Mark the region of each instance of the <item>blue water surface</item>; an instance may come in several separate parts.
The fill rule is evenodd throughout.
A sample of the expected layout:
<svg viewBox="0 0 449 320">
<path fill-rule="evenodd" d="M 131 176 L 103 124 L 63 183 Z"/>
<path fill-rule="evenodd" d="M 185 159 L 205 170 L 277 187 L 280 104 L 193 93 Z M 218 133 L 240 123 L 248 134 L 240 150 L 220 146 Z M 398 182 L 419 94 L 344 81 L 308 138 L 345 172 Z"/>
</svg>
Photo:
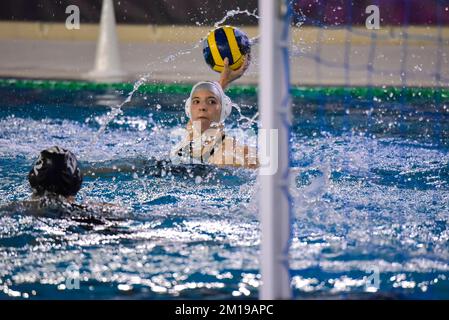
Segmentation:
<svg viewBox="0 0 449 320">
<path fill-rule="evenodd" d="M 294 202 L 293 238 L 290 253 L 290 265 L 295 298 L 350 298 L 449 299 L 449 103 L 444 101 L 381 101 L 361 97 L 355 100 L 329 96 L 311 100 L 293 98 L 291 194 Z M 259 263 L 259 231 L 257 170 L 224 168 L 213 170 L 213 177 L 193 174 L 156 176 L 143 173 L 116 172 L 86 177 L 77 198 L 79 202 L 112 203 L 129 209 L 128 215 L 106 219 L 100 224 L 73 219 L 36 216 L 0 208 L 0 298 L 59 299 L 95 299 L 257 298 L 260 284 Z M 108 118 L 108 112 L 126 98 L 126 92 L 110 91 L 76 91 L 0 88 L 0 207 L 28 199 L 31 194 L 26 175 L 40 150 L 55 145 L 70 149 L 75 153 L 84 169 L 105 165 L 112 166 L 147 158 L 166 159 L 176 137 L 175 132 L 184 126 L 183 95 L 167 93 L 135 95 L 97 139 L 98 131 Z M 244 94 L 232 97 L 241 107 L 240 113 L 235 110 L 227 124 L 229 132 L 258 127 L 249 121 L 257 112 L 257 96 Z"/>
</svg>

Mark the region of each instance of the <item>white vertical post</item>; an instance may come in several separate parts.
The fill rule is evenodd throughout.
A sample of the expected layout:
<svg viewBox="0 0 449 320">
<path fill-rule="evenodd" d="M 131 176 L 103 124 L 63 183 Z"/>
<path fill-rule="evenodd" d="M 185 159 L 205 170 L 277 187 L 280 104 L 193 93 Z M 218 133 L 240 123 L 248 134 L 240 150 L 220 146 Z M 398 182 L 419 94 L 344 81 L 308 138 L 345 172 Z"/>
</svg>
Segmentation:
<svg viewBox="0 0 449 320">
<path fill-rule="evenodd" d="M 290 219 L 289 170 L 289 115 L 290 109 L 288 69 L 285 52 L 289 37 L 285 37 L 285 26 L 287 13 L 285 0 L 259 0 L 260 18 L 260 41 L 259 104 L 262 130 L 266 131 L 265 135 L 259 135 L 259 150 L 274 150 L 275 146 L 263 147 L 269 141 L 266 137 L 272 135 L 273 131 L 277 131 L 277 153 L 271 153 L 269 158 L 271 164 L 276 163 L 277 170 L 265 170 L 261 167 L 259 174 L 259 180 L 261 184 L 261 190 L 259 202 L 259 209 L 261 220 L 261 268 L 262 284 L 260 294 L 260 299 L 268 300 L 277 299 L 288 299 L 292 298 L 288 260 L 288 254 L 291 223 Z M 259 153 L 259 157 L 267 159 L 267 155 L 263 155 Z"/>
<path fill-rule="evenodd" d="M 94 78 L 111 78 L 124 76 L 124 74 L 121 68 L 118 41 L 116 30 L 116 23 L 113 2 L 112 0 L 103 0 L 101 15 L 99 37 L 97 43 L 95 63 L 94 69 L 88 73 L 88 76 Z"/>
</svg>

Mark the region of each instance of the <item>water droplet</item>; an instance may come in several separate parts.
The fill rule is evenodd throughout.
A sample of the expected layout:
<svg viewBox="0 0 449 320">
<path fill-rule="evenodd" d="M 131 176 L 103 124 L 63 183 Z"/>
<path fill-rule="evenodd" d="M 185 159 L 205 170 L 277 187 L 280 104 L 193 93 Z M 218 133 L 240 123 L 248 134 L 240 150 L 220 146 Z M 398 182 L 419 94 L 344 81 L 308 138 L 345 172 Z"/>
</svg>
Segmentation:
<svg viewBox="0 0 449 320">
<path fill-rule="evenodd" d="M 133 289 L 134 288 L 130 285 L 123 284 L 119 284 L 118 287 L 119 290 L 122 291 L 129 291 Z"/>
<path fill-rule="evenodd" d="M 196 176 L 195 179 L 195 183 L 197 184 L 201 184 L 202 180 L 201 176 Z"/>
</svg>

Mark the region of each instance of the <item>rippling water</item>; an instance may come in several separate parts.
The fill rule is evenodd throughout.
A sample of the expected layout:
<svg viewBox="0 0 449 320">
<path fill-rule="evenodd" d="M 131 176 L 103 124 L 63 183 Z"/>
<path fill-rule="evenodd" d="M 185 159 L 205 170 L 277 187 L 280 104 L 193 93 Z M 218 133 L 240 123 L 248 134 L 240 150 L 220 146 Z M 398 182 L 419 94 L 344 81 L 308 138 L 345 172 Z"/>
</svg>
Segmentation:
<svg viewBox="0 0 449 320">
<path fill-rule="evenodd" d="M 291 189 L 294 200 L 295 220 L 290 262 L 295 298 L 449 298 L 449 115 L 443 101 L 438 107 L 424 101 L 403 105 L 391 102 L 340 101 L 329 99 L 321 101 L 294 100 Z M 118 172 L 86 178 L 77 201 L 114 203 L 129 209 L 130 215 L 119 217 L 98 214 L 101 222 L 83 221 L 70 217 L 57 219 L 0 209 L 0 299 L 13 297 L 65 299 L 90 298 L 257 298 L 259 283 L 259 221 L 257 211 L 257 171 L 241 169 L 213 169 L 214 179 L 207 179 L 192 175 L 154 176 Z M 131 159 L 154 157 L 164 159 L 172 145 L 171 131 L 185 124 L 182 104 L 183 96 L 167 94 L 137 95 L 92 146 L 93 138 L 107 117 L 108 106 L 121 103 L 124 93 L 110 92 L 2 89 L 0 93 L 0 206 L 28 199 L 31 193 L 26 177 L 32 163 L 40 150 L 53 145 L 69 148 L 77 155 L 83 168 L 120 164 Z M 244 117 L 252 117 L 257 110 L 256 96 L 233 97 L 241 106 Z M 247 126 L 246 120 L 235 112 L 228 124 Z M 380 290 L 365 286 L 367 281 L 379 275 Z"/>
</svg>

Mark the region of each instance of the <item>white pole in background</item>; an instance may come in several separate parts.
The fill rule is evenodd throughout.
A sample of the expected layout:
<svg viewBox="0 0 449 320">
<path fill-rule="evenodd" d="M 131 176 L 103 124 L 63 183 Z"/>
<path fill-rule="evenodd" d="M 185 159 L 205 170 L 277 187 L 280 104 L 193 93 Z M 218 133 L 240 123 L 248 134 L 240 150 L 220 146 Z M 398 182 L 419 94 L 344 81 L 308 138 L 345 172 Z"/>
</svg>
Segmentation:
<svg viewBox="0 0 449 320">
<path fill-rule="evenodd" d="M 288 56 L 284 51 L 288 48 L 289 32 L 285 27 L 285 23 L 291 24 L 287 20 L 287 6 L 284 0 L 259 0 L 260 18 L 260 42 L 259 103 L 261 122 L 261 128 L 267 133 L 265 137 L 259 133 L 259 158 L 268 157 L 261 154 L 261 150 L 273 150 L 276 146 L 263 147 L 267 142 L 266 137 L 277 131 L 277 153 L 271 152 L 270 159 L 271 164 L 275 163 L 275 170 L 259 170 L 259 178 L 261 189 L 259 204 L 259 211 L 261 219 L 261 268 L 262 284 L 260 292 L 260 299 L 266 300 L 279 299 L 288 299 L 292 298 L 288 260 L 288 254 L 291 225 L 290 217 L 289 172 L 289 138 L 290 108 L 289 87 Z"/>
<path fill-rule="evenodd" d="M 121 68 L 118 40 L 116 30 L 116 23 L 113 2 L 112 0 L 103 0 L 102 7 L 99 36 L 97 43 L 95 65 L 93 70 L 87 74 L 89 78 L 117 78 L 125 75 Z"/>
</svg>

